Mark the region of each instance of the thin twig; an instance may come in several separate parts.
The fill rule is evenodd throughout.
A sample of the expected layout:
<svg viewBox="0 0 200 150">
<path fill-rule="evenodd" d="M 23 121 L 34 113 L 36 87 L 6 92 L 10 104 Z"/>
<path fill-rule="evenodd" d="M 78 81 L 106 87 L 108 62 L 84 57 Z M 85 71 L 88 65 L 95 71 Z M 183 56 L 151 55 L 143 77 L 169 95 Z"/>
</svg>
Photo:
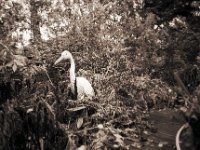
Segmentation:
<svg viewBox="0 0 200 150">
<path fill-rule="evenodd" d="M 182 131 L 188 127 L 190 126 L 188 125 L 190 124 L 186 123 L 185 124 L 181 126 L 181 127 L 178 131 L 176 135 L 176 141 L 175 139 L 176 144 L 176 148 L 177 150 L 181 150 L 180 143 L 180 135 Z"/>
<path fill-rule="evenodd" d="M 174 76 L 179 86 L 185 91 L 188 96 L 190 95 L 189 91 L 188 90 L 185 86 L 181 79 L 180 78 L 179 74 L 177 73 L 179 72 L 174 72 Z"/>
<path fill-rule="evenodd" d="M 53 110 L 51 106 L 42 98 L 40 98 L 43 103 L 45 104 L 48 109 L 52 114 L 55 120 L 55 115 Z"/>
<path fill-rule="evenodd" d="M 183 90 L 184 92 L 185 90 L 186 95 L 190 98 L 189 99 L 185 99 L 185 104 L 187 107 L 187 104 L 191 104 L 190 100 L 191 98 L 190 92 L 188 90 L 182 81 L 178 73 L 179 72 L 174 72 L 174 76 L 178 84 Z M 182 91 L 183 96 L 184 94 Z"/>
<path fill-rule="evenodd" d="M 47 77 L 50 83 L 54 89 L 56 89 L 52 81 L 51 80 L 51 79 L 47 71 L 45 70 L 44 70 Z"/>
</svg>

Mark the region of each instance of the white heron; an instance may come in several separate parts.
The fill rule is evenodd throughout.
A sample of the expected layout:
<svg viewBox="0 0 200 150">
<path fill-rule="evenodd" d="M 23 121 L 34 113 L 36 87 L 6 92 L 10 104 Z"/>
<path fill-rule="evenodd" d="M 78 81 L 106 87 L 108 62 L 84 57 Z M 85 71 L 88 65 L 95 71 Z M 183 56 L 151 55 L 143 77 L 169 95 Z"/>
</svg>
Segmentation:
<svg viewBox="0 0 200 150">
<path fill-rule="evenodd" d="M 70 60 L 70 65 L 71 63 L 70 70 L 70 82 L 69 86 L 70 92 L 72 95 L 72 99 L 81 99 L 85 97 L 85 96 L 91 98 L 96 95 L 93 88 L 89 81 L 86 78 L 82 77 L 76 77 L 75 70 L 75 62 L 72 55 L 69 51 L 66 50 L 62 52 L 60 57 L 56 60 L 55 65 L 62 61 L 66 60 Z"/>
</svg>

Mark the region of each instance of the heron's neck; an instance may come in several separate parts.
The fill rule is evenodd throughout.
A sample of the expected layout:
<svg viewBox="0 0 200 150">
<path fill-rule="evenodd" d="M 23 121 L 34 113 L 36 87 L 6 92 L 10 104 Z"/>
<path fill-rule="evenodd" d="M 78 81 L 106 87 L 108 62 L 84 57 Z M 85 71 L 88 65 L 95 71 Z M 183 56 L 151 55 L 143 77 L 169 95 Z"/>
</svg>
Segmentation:
<svg viewBox="0 0 200 150">
<path fill-rule="evenodd" d="M 73 57 L 71 57 L 70 60 L 71 67 L 70 68 L 70 79 L 71 83 L 75 83 L 75 77 L 76 79 L 75 74 L 75 63 Z"/>
</svg>

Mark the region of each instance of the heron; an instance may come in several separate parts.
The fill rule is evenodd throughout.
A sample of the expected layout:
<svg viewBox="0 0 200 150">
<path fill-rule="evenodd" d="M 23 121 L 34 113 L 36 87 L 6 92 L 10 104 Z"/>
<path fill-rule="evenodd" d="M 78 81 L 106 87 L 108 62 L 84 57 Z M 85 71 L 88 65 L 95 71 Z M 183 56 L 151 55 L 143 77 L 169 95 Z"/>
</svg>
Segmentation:
<svg viewBox="0 0 200 150">
<path fill-rule="evenodd" d="M 62 52 L 60 57 L 55 61 L 54 65 L 56 65 L 61 62 L 64 61 L 69 60 L 70 62 L 70 67 L 69 71 L 70 75 L 70 83 L 68 87 L 69 89 L 69 93 L 71 94 L 71 98 L 74 99 L 84 99 L 82 98 L 87 97 L 91 98 L 95 96 L 95 93 L 93 88 L 89 81 L 84 77 L 76 77 L 75 68 L 75 63 L 74 59 L 72 55 L 69 51 L 66 50 Z"/>
</svg>

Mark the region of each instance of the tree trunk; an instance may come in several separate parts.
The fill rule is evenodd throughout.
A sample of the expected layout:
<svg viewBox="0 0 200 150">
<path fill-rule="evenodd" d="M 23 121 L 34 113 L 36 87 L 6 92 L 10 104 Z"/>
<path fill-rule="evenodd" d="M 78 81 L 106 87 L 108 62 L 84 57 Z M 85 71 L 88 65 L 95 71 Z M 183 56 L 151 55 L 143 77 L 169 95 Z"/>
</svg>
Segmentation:
<svg viewBox="0 0 200 150">
<path fill-rule="evenodd" d="M 42 6 L 42 2 L 34 0 L 31 0 L 30 3 L 31 20 L 31 28 L 33 32 L 33 38 L 34 42 L 39 43 L 37 42 L 42 41 L 41 36 L 39 25 L 40 25 L 41 19 L 39 15 L 38 14 L 38 9 Z"/>
</svg>

